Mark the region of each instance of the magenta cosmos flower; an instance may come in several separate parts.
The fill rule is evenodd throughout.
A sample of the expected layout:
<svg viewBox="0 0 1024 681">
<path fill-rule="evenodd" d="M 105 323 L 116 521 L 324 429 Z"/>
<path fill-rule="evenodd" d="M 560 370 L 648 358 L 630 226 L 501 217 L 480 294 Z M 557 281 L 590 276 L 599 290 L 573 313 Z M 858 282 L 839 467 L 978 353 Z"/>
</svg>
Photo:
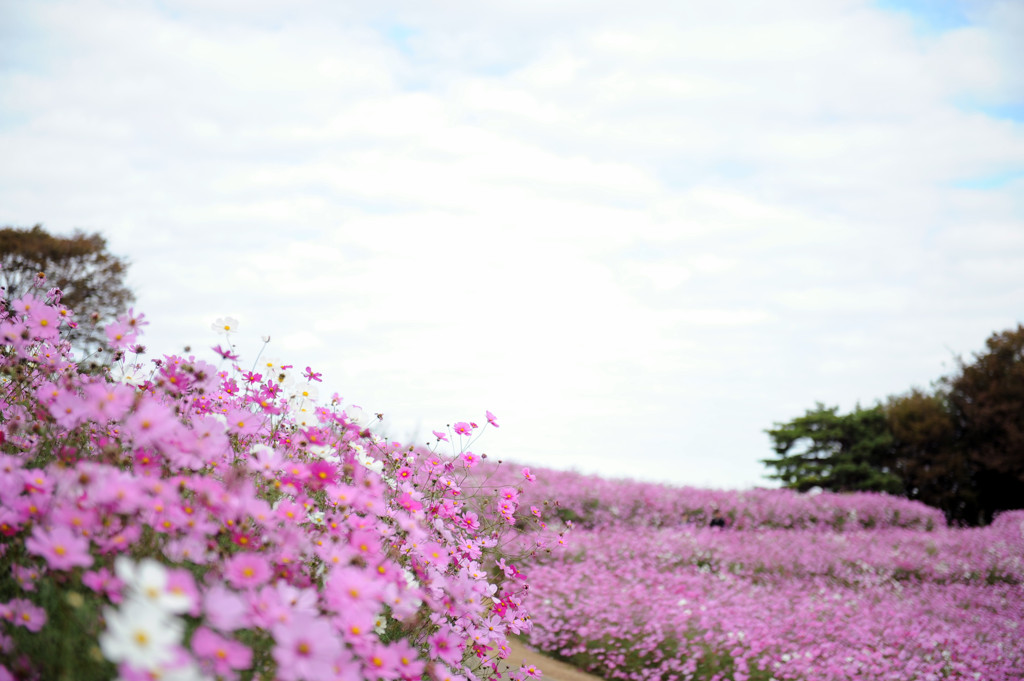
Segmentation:
<svg viewBox="0 0 1024 681">
<path fill-rule="evenodd" d="M 290 624 L 274 627 L 273 632 L 276 644 L 272 654 L 278 666 L 278 677 L 283 681 L 294 681 L 327 678 L 333 678 L 335 660 L 341 651 L 341 647 L 334 630 L 329 622 L 310 615 L 302 614 L 295 617 Z"/>
<path fill-rule="evenodd" d="M 192 651 L 201 659 L 203 668 L 225 678 L 234 678 L 233 671 L 247 668 L 251 665 L 252 657 L 252 651 L 245 645 L 235 640 L 223 637 L 205 627 L 199 627 L 195 632 L 191 641 Z"/>
<path fill-rule="evenodd" d="M 92 565 L 93 559 L 89 552 L 89 542 L 86 538 L 75 535 L 68 527 L 59 526 L 47 531 L 36 525 L 25 544 L 26 548 L 30 553 L 43 557 L 47 562 L 50 568 L 57 570 L 69 570 L 75 567 L 88 567 Z"/>
<path fill-rule="evenodd" d="M 271 574 L 271 570 L 265 558 L 251 553 L 240 553 L 231 557 L 227 562 L 225 568 L 225 576 L 228 582 L 236 588 L 241 589 L 258 587 L 264 584 L 269 578 Z"/>
</svg>

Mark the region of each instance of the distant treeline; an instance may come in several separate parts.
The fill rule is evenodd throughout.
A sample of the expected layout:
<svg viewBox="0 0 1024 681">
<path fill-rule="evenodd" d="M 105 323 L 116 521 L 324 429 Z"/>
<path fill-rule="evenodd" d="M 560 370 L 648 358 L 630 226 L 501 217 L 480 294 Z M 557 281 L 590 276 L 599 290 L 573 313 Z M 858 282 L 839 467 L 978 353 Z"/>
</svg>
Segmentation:
<svg viewBox="0 0 1024 681">
<path fill-rule="evenodd" d="M 988 337 L 985 351 L 976 354 L 970 364 L 958 358 L 956 372 L 937 381 L 930 392 L 917 389 L 885 399 L 868 408 L 858 407 L 846 414 L 820 403 L 801 416 L 768 430 L 777 456 L 763 461 L 772 471 L 767 477 L 781 481 L 786 487 L 805 492 L 816 487 L 835 492 L 866 491 L 885 492 L 924 502 L 943 511 L 950 522 L 974 525 L 989 523 L 997 512 L 1024 507 L 1024 324 Z"/>
</svg>

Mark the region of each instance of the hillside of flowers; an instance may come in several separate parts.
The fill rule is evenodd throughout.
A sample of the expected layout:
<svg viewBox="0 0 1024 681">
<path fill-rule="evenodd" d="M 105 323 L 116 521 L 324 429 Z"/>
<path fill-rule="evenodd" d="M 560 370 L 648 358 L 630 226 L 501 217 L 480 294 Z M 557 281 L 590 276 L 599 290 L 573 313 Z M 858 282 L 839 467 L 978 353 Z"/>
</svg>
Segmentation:
<svg viewBox="0 0 1024 681">
<path fill-rule="evenodd" d="M 536 477 L 524 470 L 498 484 L 472 472 L 482 459 L 469 449 L 485 429 L 499 425 L 492 414 L 438 431 L 435 448 L 405 447 L 374 435 L 361 411 L 336 396 L 318 399 L 319 373 L 270 360 L 243 362 L 230 342 L 236 321 L 222 318 L 214 326 L 225 335 L 209 362 L 190 356 L 144 354 L 139 337 L 145 318 L 130 311 L 106 328 L 105 369 L 85 371 L 72 354 L 64 332 L 74 326 L 74 314 L 42 280 L 34 292 L 0 306 L 0 681 L 65 679 L 354 681 L 361 679 L 468 681 L 493 677 L 507 652 L 507 636 L 530 631 L 528 584 L 515 564 L 562 541 L 535 516 L 520 510 L 520 496 Z M 516 681 L 538 674 L 532 667 L 513 668 L 507 675 Z"/>
<path fill-rule="evenodd" d="M 944 515 L 938 509 L 904 498 L 869 492 L 842 494 L 827 492 L 819 494 L 802 494 L 786 489 L 756 489 L 744 491 L 732 491 L 670 486 L 627 480 L 614 480 L 568 471 L 545 470 L 539 482 L 528 490 L 525 499 L 533 503 L 557 498 L 557 515 L 582 527 L 602 527 L 619 524 L 637 527 L 675 527 L 693 524 L 706 525 L 716 508 L 734 529 L 755 529 L 759 528 L 847 530 L 896 527 L 929 530 L 946 525 Z"/>
<path fill-rule="evenodd" d="M 567 552 L 538 555 L 529 567 L 532 593 L 539 598 L 528 640 L 534 646 L 611 681 L 724 681 L 941 680 L 1021 681 L 1024 674 L 1024 510 L 1005 513 L 987 528 L 947 528 L 939 512 L 915 503 L 880 495 L 797 495 L 784 490 L 734 492 L 682 489 L 636 482 L 603 480 L 574 473 L 538 471 L 543 481 L 524 495 L 524 503 L 544 485 L 556 485 L 561 493 L 553 511 L 576 526 Z M 709 527 L 709 518 L 716 507 L 726 518 L 725 528 Z"/>
</svg>

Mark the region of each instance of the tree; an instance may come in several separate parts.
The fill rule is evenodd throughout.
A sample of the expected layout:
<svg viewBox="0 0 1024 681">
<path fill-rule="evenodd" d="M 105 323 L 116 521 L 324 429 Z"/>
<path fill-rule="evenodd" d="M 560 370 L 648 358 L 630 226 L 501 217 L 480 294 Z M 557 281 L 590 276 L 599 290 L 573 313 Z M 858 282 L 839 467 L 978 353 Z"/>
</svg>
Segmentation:
<svg viewBox="0 0 1024 681">
<path fill-rule="evenodd" d="M 891 468 L 891 436 L 884 411 L 880 405 L 867 409 L 857 406 L 851 414 L 838 414 L 838 407 L 826 407 L 819 402 L 815 409 L 808 410 L 805 415 L 786 423 L 776 423 L 774 428 L 766 431 L 772 439 L 778 458 L 762 460 L 766 465 L 776 470 L 767 477 L 782 481 L 785 486 L 802 492 L 817 486 L 832 491 L 881 491 L 899 494 L 904 490 L 901 479 Z M 806 450 L 797 446 L 805 444 Z"/>
<path fill-rule="evenodd" d="M 1024 324 L 993 335 L 986 340 L 987 351 L 976 354 L 971 365 L 958 360 L 958 374 L 943 380 L 948 392 L 949 406 L 958 447 L 970 468 L 977 497 L 978 522 L 989 522 L 996 511 L 1024 507 Z"/>
<path fill-rule="evenodd" d="M 87 234 L 79 230 L 69 237 L 53 236 L 38 225 L 28 229 L 7 226 L 0 229 L 0 285 L 5 289 L 7 301 L 24 295 L 44 274 L 46 289 L 57 286 L 63 293 L 62 302 L 74 312 L 78 328 L 71 333 L 72 343 L 83 349 L 94 348 L 103 340 L 103 327 L 126 309 L 134 300 L 134 294 L 123 284 L 128 265 L 126 260 L 108 253 L 105 239 L 97 233 Z"/>
<path fill-rule="evenodd" d="M 943 510 L 950 521 L 973 522 L 977 516 L 977 494 L 970 464 L 955 440 L 956 431 L 949 405 L 948 395 L 940 390 L 930 394 L 914 388 L 908 393 L 887 398 L 885 411 L 889 429 L 892 434 L 892 453 L 893 469 L 903 482 L 903 495 Z"/>
<path fill-rule="evenodd" d="M 782 481 L 785 486 L 803 491 L 818 486 L 833 491 L 874 490 L 900 494 L 942 509 L 951 522 L 986 525 L 998 511 L 1024 508 L 1024 324 L 991 336 L 986 341 L 986 351 L 975 354 L 971 364 L 958 357 L 955 374 L 938 380 L 931 393 L 915 389 L 868 409 L 857 408 L 847 415 L 819 404 L 803 416 L 769 430 L 778 458 L 762 461 L 775 471 L 767 476 Z"/>
</svg>

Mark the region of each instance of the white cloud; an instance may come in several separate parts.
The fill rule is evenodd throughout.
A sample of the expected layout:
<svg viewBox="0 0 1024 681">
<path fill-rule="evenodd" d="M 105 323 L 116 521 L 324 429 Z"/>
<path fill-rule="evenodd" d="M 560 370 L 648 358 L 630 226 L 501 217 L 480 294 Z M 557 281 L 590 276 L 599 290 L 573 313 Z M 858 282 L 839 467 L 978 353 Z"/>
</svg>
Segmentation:
<svg viewBox="0 0 1024 681">
<path fill-rule="evenodd" d="M 153 320 L 149 345 L 158 352 L 203 345 L 209 320 L 232 311 L 244 321 L 240 349 L 255 355 L 259 334 L 272 334 L 273 353 L 323 372 L 329 388 L 389 417 L 389 428 L 408 433 L 493 409 L 504 425 L 492 436 L 508 457 L 681 482 L 752 485 L 769 448 L 761 430 L 822 400 L 852 406 L 937 378 L 950 351 L 968 353 L 1021 315 L 1024 218 L 1018 179 L 970 190 L 962 183 L 1011 174 L 1024 168 L 1023 124 L 984 113 L 984 108 L 1021 103 L 1019 3 L 982 3 L 969 27 L 921 35 L 910 18 L 857 0 L 723 3 L 601 2 L 448 3 L 249 3 L 244 14 L 229 2 L 123 3 L 93 0 L 4 7 L 19 36 L 0 45 L 0 222 L 103 230 L 113 251 L 129 255 L 140 307 Z"/>
</svg>

